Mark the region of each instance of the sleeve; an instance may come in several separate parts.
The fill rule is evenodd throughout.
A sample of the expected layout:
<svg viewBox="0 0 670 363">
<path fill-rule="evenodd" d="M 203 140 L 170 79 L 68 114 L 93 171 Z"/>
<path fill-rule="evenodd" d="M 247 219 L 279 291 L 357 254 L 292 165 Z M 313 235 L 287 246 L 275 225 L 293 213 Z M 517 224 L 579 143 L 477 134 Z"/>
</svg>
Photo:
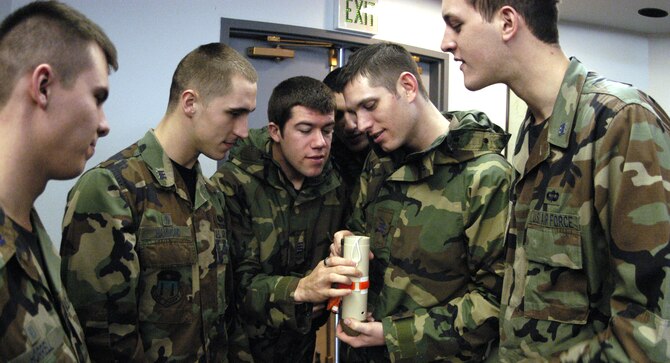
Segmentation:
<svg viewBox="0 0 670 363">
<path fill-rule="evenodd" d="M 222 190 L 226 198 L 226 209 L 229 214 L 232 240 L 232 255 L 237 305 L 239 310 L 244 316 L 245 324 L 259 324 L 276 328 L 284 328 L 306 333 L 311 328 L 311 319 L 312 303 L 296 303 L 293 296 L 300 280 L 299 276 L 269 274 L 264 271 L 261 259 L 261 248 L 268 248 L 258 236 L 257 229 L 263 228 L 264 222 L 273 216 L 251 216 L 248 203 L 258 203 L 255 195 L 248 195 L 240 180 L 248 180 L 248 176 L 235 176 L 243 171 L 228 162 L 211 178 L 213 182 Z"/>
<path fill-rule="evenodd" d="M 128 199 L 109 170 L 97 168 L 84 174 L 69 193 L 63 224 L 61 248 L 61 277 L 84 329 L 86 341 L 91 357 L 95 361 L 144 361 L 143 349 L 137 324 L 138 318 L 137 288 L 140 269 L 135 247 L 133 216 Z"/>
<path fill-rule="evenodd" d="M 509 194 L 511 186 L 512 170 L 509 164 L 499 154 L 488 154 L 479 158 L 476 166 L 468 166 L 472 173 L 465 187 L 466 212 L 464 216 L 465 228 L 464 232 L 468 246 L 466 259 L 471 281 L 462 295 L 449 301 L 446 305 L 437 305 L 428 309 L 420 309 L 400 315 L 385 317 L 382 321 L 386 346 L 393 361 L 409 360 L 432 361 L 447 358 L 468 361 L 481 361 L 490 345 L 496 342 L 498 335 L 498 319 L 504 267 L 504 239 L 509 207 Z"/>
<path fill-rule="evenodd" d="M 613 115 L 594 155 L 595 168 L 594 173 L 595 211 L 609 247 L 609 266 L 603 266 L 609 270 L 613 285 L 609 302 L 610 316 L 605 329 L 594 337 L 571 348 L 560 356 L 561 361 L 585 361 L 594 362 L 607 361 L 670 362 L 670 245 L 670 121 L 665 113 L 659 107 L 656 113 L 641 105 L 629 104 Z"/>
</svg>

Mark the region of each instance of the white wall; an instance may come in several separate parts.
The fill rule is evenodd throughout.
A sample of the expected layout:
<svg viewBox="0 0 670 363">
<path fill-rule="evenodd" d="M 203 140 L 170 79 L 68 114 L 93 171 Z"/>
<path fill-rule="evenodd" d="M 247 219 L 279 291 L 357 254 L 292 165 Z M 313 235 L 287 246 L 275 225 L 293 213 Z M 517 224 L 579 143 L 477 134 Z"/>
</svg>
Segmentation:
<svg viewBox="0 0 670 363">
<path fill-rule="evenodd" d="M 662 37 L 654 37 L 650 38 L 650 57 L 649 68 L 650 72 L 649 91 L 652 96 L 664 109 L 666 113 L 670 113 L 670 35 Z"/>
<path fill-rule="evenodd" d="M 8 14 L 11 12 L 11 0 L 0 0 L 0 17 L 3 18 Z"/>
<path fill-rule="evenodd" d="M 110 76 L 111 93 L 105 108 L 111 127 L 111 135 L 99 141 L 96 153 L 86 166 L 91 167 L 132 143 L 157 123 L 164 114 L 172 73 L 178 62 L 185 54 L 200 44 L 219 41 L 221 17 L 277 23 L 323 29 L 332 29 L 334 7 L 331 0 L 202 0 L 194 1 L 172 0 L 64 0 L 99 24 L 116 44 L 120 58 L 120 70 Z M 651 43 L 644 37 L 571 24 L 561 24 L 562 45 L 568 54 L 575 55 L 592 68 L 611 78 L 635 84 L 643 89 L 662 90 L 666 93 L 651 92 L 658 101 L 663 96 L 668 109 L 668 76 L 663 56 L 669 54 L 670 45 L 667 38 L 655 40 Z M 440 0 L 383 0 L 382 20 L 377 38 L 438 51 L 444 27 L 440 14 Z M 467 91 L 463 85 L 462 75 L 454 62 L 450 62 L 448 108 L 454 110 L 476 108 L 486 111 L 494 122 L 504 125 L 506 116 L 506 88 L 498 85 L 476 92 Z M 60 226 L 67 193 L 75 181 L 51 181 L 35 205 L 56 245 L 60 245 Z M 0 15 L 4 16 L 26 3 L 30 0 L 0 0 Z M 217 166 L 215 162 L 202 156 L 201 161 L 205 175 L 211 175 Z M 650 82 L 649 69 L 656 75 Z"/>
</svg>

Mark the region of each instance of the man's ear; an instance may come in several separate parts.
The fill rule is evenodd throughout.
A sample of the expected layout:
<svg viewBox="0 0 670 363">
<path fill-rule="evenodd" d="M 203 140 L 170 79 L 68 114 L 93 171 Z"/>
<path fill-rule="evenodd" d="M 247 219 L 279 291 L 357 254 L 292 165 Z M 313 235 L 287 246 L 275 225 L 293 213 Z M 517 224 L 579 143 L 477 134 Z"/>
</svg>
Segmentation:
<svg viewBox="0 0 670 363">
<path fill-rule="evenodd" d="M 270 136 L 274 142 L 279 143 L 282 139 L 280 126 L 273 122 L 269 122 L 268 125 L 268 131 Z"/>
<path fill-rule="evenodd" d="M 418 81 L 412 73 L 408 72 L 402 72 L 399 77 L 397 83 L 397 90 L 401 97 L 406 97 L 408 100 L 410 102 L 414 100 L 419 90 Z"/>
<path fill-rule="evenodd" d="M 518 31 L 521 19 L 520 14 L 513 7 L 509 6 L 503 6 L 498 12 L 498 16 L 500 21 L 501 27 L 501 33 L 503 41 L 508 41 L 514 37 Z"/>
<path fill-rule="evenodd" d="M 30 90 L 29 92 L 31 97 L 38 106 L 44 109 L 48 104 L 50 99 L 52 87 L 54 83 L 54 73 L 52 67 L 48 64 L 39 64 L 33 71 L 31 77 Z"/>
<path fill-rule="evenodd" d="M 193 117 L 196 113 L 199 104 L 198 99 L 198 95 L 196 91 L 191 89 L 185 89 L 181 94 L 180 101 L 180 105 L 184 113 L 188 117 Z"/>
</svg>

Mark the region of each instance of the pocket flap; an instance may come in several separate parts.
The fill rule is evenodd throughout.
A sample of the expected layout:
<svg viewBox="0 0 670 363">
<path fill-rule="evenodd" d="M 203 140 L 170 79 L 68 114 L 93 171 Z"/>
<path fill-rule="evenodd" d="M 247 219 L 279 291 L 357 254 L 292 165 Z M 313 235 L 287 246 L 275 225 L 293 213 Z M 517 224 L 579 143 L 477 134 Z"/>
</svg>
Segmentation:
<svg viewBox="0 0 670 363">
<path fill-rule="evenodd" d="M 194 242 L 189 239 L 175 239 L 142 240 L 140 243 L 140 249 L 139 253 L 143 268 L 159 268 L 183 266 L 189 266 L 197 263 L 197 255 Z"/>
</svg>

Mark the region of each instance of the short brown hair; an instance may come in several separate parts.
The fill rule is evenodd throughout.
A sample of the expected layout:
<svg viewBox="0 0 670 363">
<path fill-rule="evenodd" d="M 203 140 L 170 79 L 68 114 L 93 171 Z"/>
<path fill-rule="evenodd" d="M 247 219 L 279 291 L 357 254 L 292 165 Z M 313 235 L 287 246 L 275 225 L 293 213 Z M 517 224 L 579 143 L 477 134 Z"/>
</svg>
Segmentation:
<svg viewBox="0 0 670 363">
<path fill-rule="evenodd" d="M 167 111 L 171 112 L 179 103 L 179 99 L 182 92 L 187 89 L 192 88 L 196 90 L 206 103 L 214 97 L 224 96 L 231 90 L 231 80 L 234 75 L 239 75 L 251 82 L 256 83 L 258 78 L 256 71 L 249 61 L 231 47 L 221 43 L 209 43 L 198 47 L 185 56 L 178 65 L 173 75 L 172 80 Z"/>
<path fill-rule="evenodd" d="M 418 66 L 412 56 L 404 47 L 391 43 L 383 42 L 366 46 L 356 51 L 349 59 L 347 63 L 343 68 L 338 77 L 337 83 L 343 88 L 357 76 L 365 76 L 373 87 L 382 86 L 394 95 L 397 94 L 396 84 L 400 76 L 403 72 L 410 72 L 417 80 L 421 95 L 428 100 L 428 94 L 423 84 L 422 79 L 419 73 Z"/>
<path fill-rule="evenodd" d="M 55 1 L 36 1 L 18 9 L 7 17 L 0 25 L 0 92 L 0 108 L 5 105 L 18 79 L 27 71 L 44 62 L 51 65 L 65 87 L 71 87 L 80 73 L 93 65 L 88 49 L 91 43 L 98 44 L 105 55 L 109 69 L 118 70 L 117 52 L 115 46 L 100 27 L 78 11 L 65 4 Z"/>
<path fill-rule="evenodd" d="M 285 124 L 292 116 L 294 106 L 301 106 L 325 115 L 335 111 L 336 105 L 334 95 L 330 88 L 320 81 L 310 77 L 304 76 L 295 76 L 281 82 L 274 88 L 269 100 L 267 113 L 269 121 L 278 125 L 281 131 L 283 131 Z"/>
<path fill-rule="evenodd" d="M 486 20 L 490 22 L 495 12 L 504 6 L 510 6 L 517 10 L 522 16 L 526 22 L 532 34 L 540 40 L 549 44 L 558 44 L 559 39 L 558 30 L 558 4 L 560 0 L 467 0 L 482 16 Z"/>
</svg>

